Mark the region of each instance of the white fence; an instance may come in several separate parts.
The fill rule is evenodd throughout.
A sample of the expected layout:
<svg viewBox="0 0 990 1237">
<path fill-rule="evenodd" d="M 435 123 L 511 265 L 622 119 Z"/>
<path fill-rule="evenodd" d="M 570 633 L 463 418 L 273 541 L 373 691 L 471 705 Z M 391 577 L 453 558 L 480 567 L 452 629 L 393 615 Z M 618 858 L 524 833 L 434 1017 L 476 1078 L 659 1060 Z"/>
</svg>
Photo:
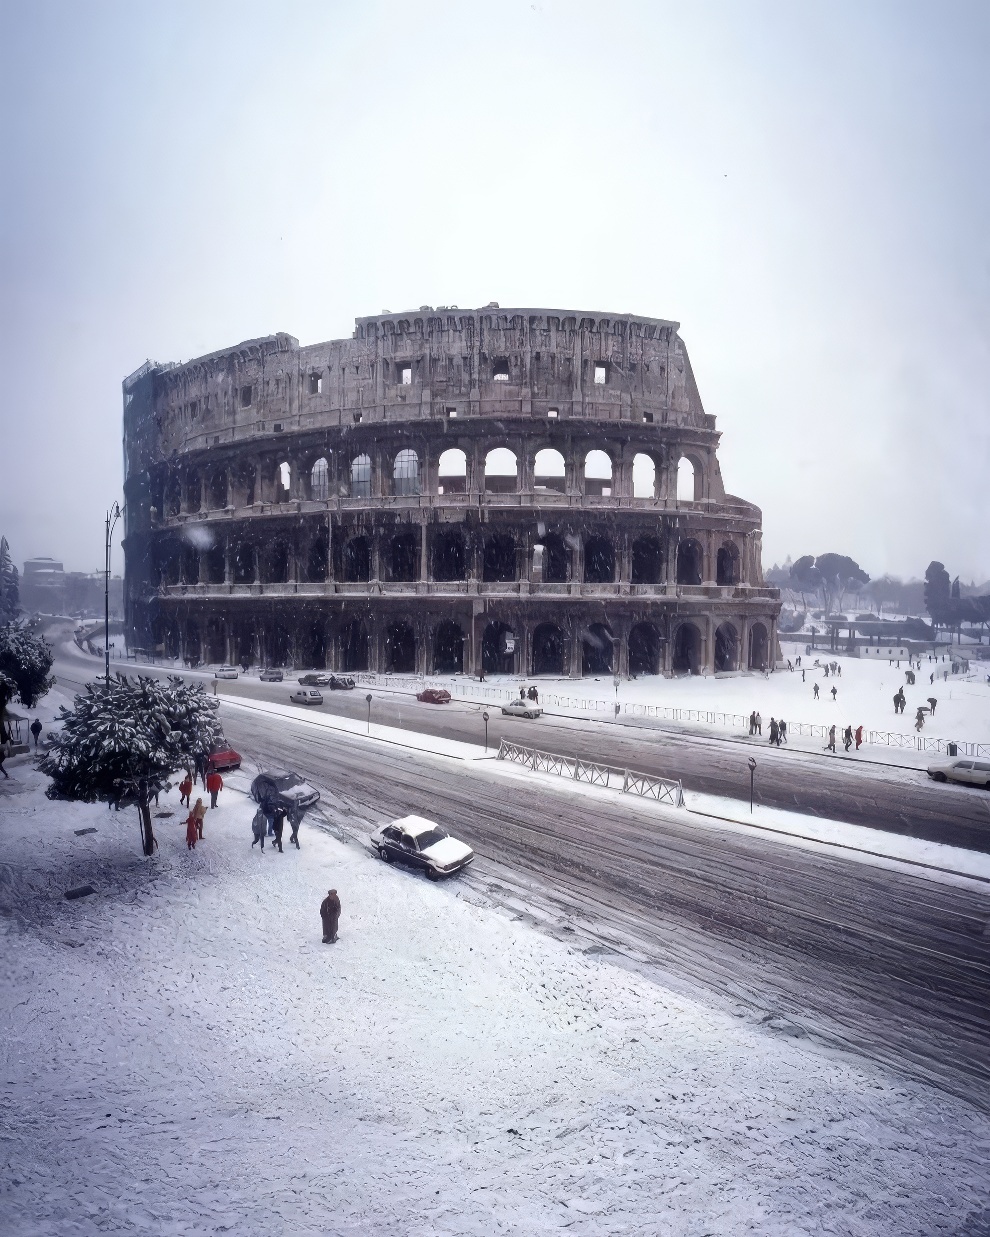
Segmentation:
<svg viewBox="0 0 990 1237">
<path fill-rule="evenodd" d="M 548 773 L 654 799 L 675 807 L 684 807 L 682 783 L 627 769 L 621 769 L 577 758 L 548 753 L 509 742 L 503 739 L 496 758 L 521 764 L 535 771 Z"/>
</svg>

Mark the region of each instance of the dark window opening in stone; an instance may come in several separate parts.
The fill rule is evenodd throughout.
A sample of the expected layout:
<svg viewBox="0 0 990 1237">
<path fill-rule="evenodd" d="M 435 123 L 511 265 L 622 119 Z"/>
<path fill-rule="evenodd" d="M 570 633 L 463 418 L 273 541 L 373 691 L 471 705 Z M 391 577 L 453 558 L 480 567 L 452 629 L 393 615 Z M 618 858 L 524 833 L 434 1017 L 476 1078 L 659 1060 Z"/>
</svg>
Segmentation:
<svg viewBox="0 0 990 1237">
<path fill-rule="evenodd" d="M 584 561 L 585 568 L 584 577 L 586 583 L 595 584 L 613 583 L 615 575 L 615 558 L 613 546 L 606 538 L 593 536 L 586 541 Z"/>
<path fill-rule="evenodd" d="M 461 627 L 456 623 L 449 621 L 440 624 L 437 628 L 434 639 L 434 672 L 439 674 L 446 673 L 459 673 L 463 671 L 464 637 Z"/>
<path fill-rule="evenodd" d="M 654 421 L 654 414 L 651 412 L 643 412 L 643 422 L 652 424 Z"/>
<path fill-rule="evenodd" d="M 362 422 L 363 414 L 361 410 L 355 409 L 352 414 L 352 419 L 355 424 Z"/>
<path fill-rule="evenodd" d="M 607 363 L 596 363 L 594 369 L 594 385 L 606 385 L 608 376 L 608 367 Z"/>
<path fill-rule="evenodd" d="M 390 562 L 391 578 L 396 581 L 407 582 L 418 579 L 419 571 L 418 538 L 413 531 L 405 531 L 393 537 L 390 546 Z"/>
<path fill-rule="evenodd" d="M 199 474 L 194 471 L 189 473 L 187 480 L 187 512 L 194 513 L 200 511 L 202 500 L 202 494 L 201 483 Z"/>
<path fill-rule="evenodd" d="M 181 558 L 181 573 L 182 583 L 189 585 L 198 583 L 199 563 L 199 554 L 195 547 L 186 545 L 182 547 Z"/>
<path fill-rule="evenodd" d="M 300 653 L 303 664 L 306 668 L 317 669 L 324 669 L 327 661 L 327 642 L 325 625 L 318 621 L 313 621 L 301 632 Z"/>
<path fill-rule="evenodd" d="M 289 565 L 289 547 L 284 541 L 276 540 L 271 545 L 266 556 L 266 583 L 277 584 L 286 583 L 288 579 Z"/>
<path fill-rule="evenodd" d="M 701 638 L 697 627 L 690 623 L 683 623 L 677 630 L 674 639 L 672 663 L 672 668 L 675 673 L 682 673 L 698 674 L 700 670 L 700 660 Z"/>
<path fill-rule="evenodd" d="M 281 433 L 283 430 L 283 422 L 273 422 L 273 432 L 277 433 Z"/>
<path fill-rule="evenodd" d="M 678 584 L 695 585 L 700 585 L 702 581 L 702 550 L 700 544 L 692 539 L 680 543 L 677 550 L 677 580 Z"/>
<path fill-rule="evenodd" d="M 371 473 L 372 465 L 370 457 L 365 454 L 355 457 L 351 464 L 350 496 L 357 498 L 370 497 L 371 491 Z"/>
<path fill-rule="evenodd" d="M 178 478 L 172 477 L 168 482 L 165 491 L 165 496 L 164 503 L 166 516 L 171 517 L 177 516 L 180 512 L 181 508 L 181 490 Z"/>
<path fill-rule="evenodd" d="M 208 490 L 208 504 L 211 509 L 221 509 L 226 507 L 228 502 L 228 488 L 226 472 L 221 471 L 213 474 L 210 479 Z"/>
<path fill-rule="evenodd" d="M 514 538 L 507 534 L 494 534 L 485 539 L 483 562 L 483 581 L 488 582 L 507 582 L 516 580 L 516 547 Z"/>
<path fill-rule="evenodd" d="M 226 661 L 226 635 L 223 623 L 215 618 L 207 621 L 205 641 L 205 659 L 208 664 L 219 664 Z"/>
<path fill-rule="evenodd" d="M 189 411 L 190 419 L 197 420 L 198 412 L 198 401 L 192 401 L 189 406 Z"/>
<path fill-rule="evenodd" d="M 178 585 L 180 581 L 181 562 L 178 547 L 171 541 L 164 544 L 160 544 L 157 553 L 158 572 L 160 583 L 166 586 Z"/>
<path fill-rule="evenodd" d="M 582 673 L 586 675 L 603 675 L 612 673 L 613 649 L 611 634 L 603 624 L 591 624 L 582 635 Z"/>
<path fill-rule="evenodd" d="M 502 622 L 490 621 L 485 628 L 482 640 L 482 657 L 483 667 L 486 674 L 512 674 L 515 666 L 515 640 L 513 630 Z"/>
<path fill-rule="evenodd" d="M 569 555 L 568 548 L 560 534 L 550 533 L 543 539 L 544 551 L 544 569 L 543 578 L 545 583 L 563 584 L 567 582 L 569 570 Z"/>
<path fill-rule="evenodd" d="M 507 358 L 503 357 L 493 359 L 493 366 L 492 370 L 493 380 L 497 382 L 509 382 L 509 363 Z"/>
<path fill-rule="evenodd" d="M 717 569 L 716 580 L 717 584 L 725 586 L 737 584 L 739 580 L 739 556 L 738 549 L 733 545 L 727 545 L 719 549 L 717 555 Z"/>
<path fill-rule="evenodd" d="M 185 658 L 196 661 L 201 658 L 203 650 L 201 646 L 201 635 L 199 622 L 193 617 L 187 621 L 185 632 Z"/>
<path fill-rule="evenodd" d="M 457 407 L 446 407 L 446 416 L 449 418 L 457 418 Z"/>
<path fill-rule="evenodd" d="M 659 633 L 654 624 L 643 622 L 635 625 L 630 632 L 628 649 L 629 653 L 629 670 L 631 675 L 656 675 L 660 673 L 660 659 L 661 645 Z"/>
<path fill-rule="evenodd" d="M 443 531 L 434 534 L 432 548 L 432 578 L 437 581 L 444 582 L 463 580 L 466 574 L 464 540 L 460 531 Z"/>
<path fill-rule="evenodd" d="M 253 665 L 255 660 L 255 628 L 251 623 L 242 621 L 235 624 L 232 643 L 232 649 L 236 664 L 243 666 Z"/>
<path fill-rule="evenodd" d="M 309 581 L 315 583 L 321 583 L 326 581 L 328 574 L 328 563 L 329 543 L 327 535 L 323 533 L 311 543 L 307 559 L 306 574 Z"/>
<path fill-rule="evenodd" d="M 312 395 L 320 394 L 322 391 L 322 378 L 319 374 L 313 373 L 309 377 L 309 393 Z"/>
<path fill-rule="evenodd" d="M 415 671 L 416 651 L 416 641 L 413 629 L 408 623 L 399 622 L 389 625 L 385 635 L 385 651 L 386 670 L 390 673 L 411 673 Z"/>
<path fill-rule="evenodd" d="M 749 637 L 749 651 L 748 664 L 750 669 L 762 670 L 767 668 L 769 664 L 768 658 L 769 654 L 769 640 L 766 627 L 761 623 L 757 622 L 750 628 Z"/>
<path fill-rule="evenodd" d="M 532 639 L 532 675 L 564 675 L 564 669 L 566 644 L 564 634 L 556 624 L 542 623 L 535 629 Z"/>
<path fill-rule="evenodd" d="M 419 495 L 420 491 L 420 480 L 419 461 L 417 451 L 410 449 L 404 449 L 398 453 L 394 460 L 393 471 L 393 494 L 403 496 Z"/>
<path fill-rule="evenodd" d="M 267 665 L 279 667 L 286 666 L 289 661 L 290 638 L 287 630 L 284 625 L 278 622 L 274 622 L 265 634 L 265 649 Z"/>
<path fill-rule="evenodd" d="M 245 385 L 240 388 L 240 402 L 242 407 L 249 407 L 252 402 L 252 387 L 249 385 Z"/>
<path fill-rule="evenodd" d="M 364 536 L 350 538 L 343 548 L 342 559 L 342 576 L 344 581 L 350 583 L 367 582 L 370 578 L 370 544 L 368 538 Z"/>
<path fill-rule="evenodd" d="M 714 668 L 716 672 L 724 672 L 735 671 L 738 667 L 738 634 L 732 624 L 724 623 L 717 628 L 715 634 L 714 661 Z"/>
<path fill-rule="evenodd" d="M 232 556 L 232 570 L 234 584 L 246 584 L 253 583 L 255 576 L 255 550 L 252 544 L 244 542 L 237 546 Z"/>
<path fill-rule="evenodd" d="M 211 584 L 223 584 L 225 579 L 225 553 L 223 544 L 216 544 L 205 553 L 205 566 L 207 582 Z M 219 660 L 224 660 L 223 656 Z"/>
<path fill-rule="evenodd" d="M 662 561 L 662 553 L 660 541 L 652 537 L 640 537 L 633 542 L 631 556 L 632 584 L 655 585 L 661 581 Z"/>
<path fill-rule="evenodd" d="M 344 626 L 341 635 L 341 655 L 342 669 L 346 672 L 367 671 L 369 663 L 369 640 L 366 628 L 359 620 L 355 619 Z"/>
</svg>

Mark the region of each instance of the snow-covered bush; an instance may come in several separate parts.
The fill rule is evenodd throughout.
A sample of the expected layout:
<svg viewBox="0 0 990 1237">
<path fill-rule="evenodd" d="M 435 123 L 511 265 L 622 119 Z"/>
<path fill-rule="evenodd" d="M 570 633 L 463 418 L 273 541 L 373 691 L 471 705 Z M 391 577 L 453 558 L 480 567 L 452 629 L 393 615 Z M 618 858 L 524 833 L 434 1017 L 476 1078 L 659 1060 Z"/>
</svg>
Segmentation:
<svg viewBox="0 0 990 1237">
<path fill-rule="evenodd" d="M 39 768 L 53 780 L 46 792 L 49 798 L 137 806 L 141 816 L 144 854 L 151 855 L 155 846 L 150 813 L 150 800 L 167 787 L 170 777 L 180 769 L 193 768 L 198 756 L 207 756 L 224 741 L 217 713 L 218 701 L 207 696 L 202 686 L 171 678 L 166 682 L 150 677 L 129 678 L 119 674 L 109 682 L 89 683 L 86 694 L 75 697 L 73 710 L 60 710 L 61 730 L 54 734 L 50 749 L 39 762 Z"/>
<path fill-rule="evenodd" d="M 54 685 L 54 679 L 49 674 L 53 660 L 53 651 L 44 638 L 30 634 L 22 623 L 7 623 L 0 627 L 0 713 L 16 693 L 24 705 L 31 707 Z"/>
</svg>

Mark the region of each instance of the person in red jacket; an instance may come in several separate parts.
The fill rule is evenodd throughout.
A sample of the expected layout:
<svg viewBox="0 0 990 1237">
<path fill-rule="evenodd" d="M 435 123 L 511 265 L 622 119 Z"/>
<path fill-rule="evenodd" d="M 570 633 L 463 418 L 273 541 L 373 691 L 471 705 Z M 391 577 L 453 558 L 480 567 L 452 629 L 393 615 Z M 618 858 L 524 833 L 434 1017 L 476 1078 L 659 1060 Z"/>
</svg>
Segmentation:
<svg viewBox="0 0 990 1237">
<path fill-rule="evenodd" d="M 187 848 L 191 850 L 195 848 L 196 842 L 199 835 L 199 821 L 194 810 L 190 812 L 187 819 L 186 826 Z"/>
<path fill-rule="evenodd" d="M 183 781 L 179 784 L 180 796 L 180 805 L 190 807 L 190 797 L 193 784 L 191 777 L 187 771 Z"/>
<path fill-rule="evenodd" d="M 217 808 L 217 798 L 219 793 L 223 787 L 223 780 L 219 772 L 212 768 L 206 778 L 206 788 L 211 797 L 211 808 Z"/>
<path fill-rule="evenodd" d="M 862 744 L 863 736 L 863 726 L 859 725 L 856 729 L 855 734 L 855 749 L 858 751 Z"/>
</svg>

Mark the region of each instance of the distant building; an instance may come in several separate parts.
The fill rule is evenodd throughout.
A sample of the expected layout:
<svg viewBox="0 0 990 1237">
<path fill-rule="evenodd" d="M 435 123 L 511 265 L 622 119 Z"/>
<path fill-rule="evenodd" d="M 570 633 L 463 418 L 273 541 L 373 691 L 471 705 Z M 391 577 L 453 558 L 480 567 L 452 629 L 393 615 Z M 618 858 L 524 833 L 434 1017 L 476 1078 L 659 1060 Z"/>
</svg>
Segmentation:
<svg viewBox="0 0 990 1237">
<path fill-rule="evenodd" d="M 81 615 L 85 617 L 102 617 L 104 610 L 105 577 L 103 572 L 66 572 L 61 561 L 45 557 L 25 561 L 21 579 L 20 598 L 23 609 L 30 613 Z M 123 615 L 123 579 L 118 576 L 110 578 L 109 598 L 111 618 L 121 619 Z"/>
</svg>

